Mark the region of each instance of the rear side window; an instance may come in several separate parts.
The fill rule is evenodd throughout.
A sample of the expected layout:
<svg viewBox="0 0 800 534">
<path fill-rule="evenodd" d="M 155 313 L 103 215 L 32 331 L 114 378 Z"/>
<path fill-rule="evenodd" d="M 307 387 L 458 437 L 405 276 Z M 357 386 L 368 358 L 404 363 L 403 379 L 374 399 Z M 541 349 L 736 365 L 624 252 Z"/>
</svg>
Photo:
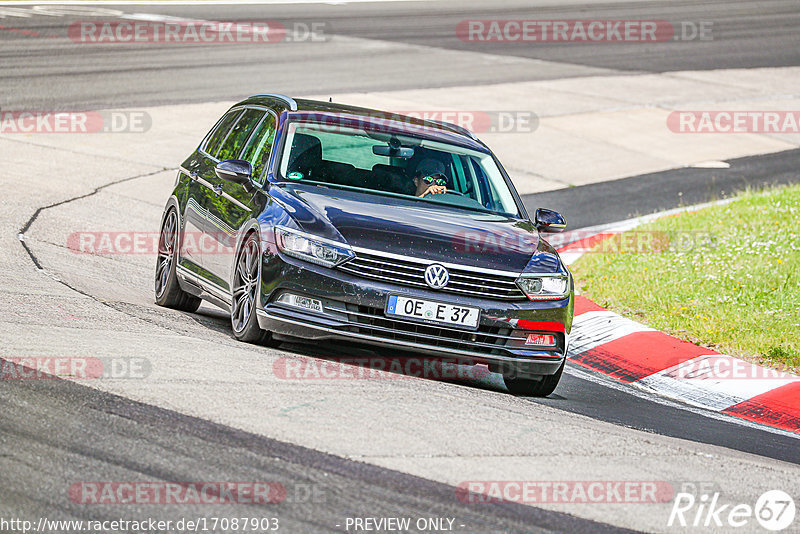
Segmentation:
<svg viewBox="0 0 800 534">
<path fill-rule="evenodd" d="M 228 112 L 218 124 L 212 133 L 209 137 L 204 149 L 205 152 L 213 157 L 217 152 L 222 142 L 227 135 L 231 127 L 235 122 L 237 118 L 241 115 L 242 110 L 239 109 Z"/>
<path fill-rule="evenodd" d="M 228 135 L 222 143 L 221 147 L 215 157 L 220 160 L 238 159 L 253 131 L 260 121 L 264 114 L 264 110 L 254 109 L 246 109 L 233 127 Z"/>
<path fill-rule="evenodd" d="M 275 118 L 271 113 L 267 113 L 256 128 L 247 146 L 242 154 L 241 159 L 245 160 L 251 163 L 253 170 L 252 176 L 258 181 L 264 169 L 267 165 L 275 135 L 276 129 L 276 123 Z"/>
</svg>

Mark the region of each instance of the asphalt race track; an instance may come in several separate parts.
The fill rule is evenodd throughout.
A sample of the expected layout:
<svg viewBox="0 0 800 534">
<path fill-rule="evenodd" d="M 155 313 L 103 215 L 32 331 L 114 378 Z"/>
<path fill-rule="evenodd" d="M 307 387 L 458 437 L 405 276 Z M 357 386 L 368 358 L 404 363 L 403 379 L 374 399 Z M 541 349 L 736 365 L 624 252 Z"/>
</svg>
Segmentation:
<svg viewBox="0 0 800 534">
<path fill-rule="evenodd" d="M 626 73 L 792 66 L 800 60 L 799 12 L 793 0 L 734 2 L 634 2 L 555 3 L 523 0 L 494 2 L 487 8 L 485 2 L 469 0 L 461 2 L 428 3 L 408 2 L 355 3 L 347 5 L 227 5 L 221 13 L 217 6 L 170 6 L 144 5 L 117 7 L 124 12 L 159 14 L 200 20 L 274 20 L 305 24 L 322 21 L 329 46 L 312 43 L 266 56 L 263 47 L 244 45 L 203 48 L 199 55 L 193 47 L 145 44 L 95 48 L 59 40 L 49 41 L 9 31 L 3 32 L 2 108 L 27 108 L 127 106 L 225 100 L 266 90 L 288 94 L 334 93 L 471 85 L 583 76 L 613 72 Z M 634 43 L 595 44 L 583 43 L 578 47 L 556 43 L 527 47 L 511 42 L 481 44 L 480 53 L 506 57 L 506 61 L 477 61 L 474 44 L 460 41 L 452 29 L 462 20 L 488 18 L 514 19 L 527 17 L 554 19 L 587 18 L 713 22 L 714 40 L 648 44 Z M 64 27 L 87 17 L 4 17 L 2 26 L 34 31 L 43 36 L 65 35 Z M 385 43 L 364 49 L 351 44 L 363 39 Z M 354 77 L 345 74 L 356 65 L 369 75 Z M 415 46 L 413 54 L 398 45 Z M 467 52 L 461 61 L 454 51 Z M 441 69 L 445 57 L 450 68 Z M 96 20 L 114 19 L 97 15 Z"/>
<path fill-rule="evenodd" d="M 153 305 L 151 256 L 76 256 L 63 245 L 68 234 L 96 229 L 155 231 L 176 167 L 206 129 L 198 122 L 168 124 L 163 139 L 98 141 L 0 134 L 2 216 L 0 303 L 7 314 L 0 321 L 0 364 L 21 356 L 109 356 L 145 359 L 153 369 L 143 379 L 63 380 L 0 380 L 0 518 L 109 520 L 119 518 L 280 517 L 280 532 L 347 532 L 347 517 L 454 518 L 453 533 L 681 531 L 666 526 L 672 504 L 464 503 L 455 488 L 466 480 L 547 480 L 664 481 L 676 488 L 714 488 L 726 502 L 752 504 L 766 490 L 781 489 L 800 498 L 800 442 L 797 435 L 744 422 L 665 399 L 569 364 L 556 393 L 547 399 L 516 398 L 506 394 L 499 376 L 434 380 L 401 377 L 383 380 L 293 381 L 274 377 L 274 361 L 294 357 L 329 359 L 354 355 L 351 347 L 284 344 L 278 350 L 235 343 L 227 316 L 209 304 L 188 315 Z M 77 13 L 14 15 L 2 10 L 29 10 L 32 6 L 0 7 L 0 110 L 56 110 L 164 107 L 164 117 L 183 106 L 230 102 L 259 91 L 312 95 L 448 88 L 683 71 L 796 67 L 800 65 L 800 7 L 795 0 L 697 2 L 471 1 L 459 2 L 401 2 L 276 5 L 104 5 L 91 9 L 199 20 L 274 20 L 305 24 L 324 22 L 324 41 L 281 46 L 279 54 L 248 44 L 193 46 L 170 44 L 88 46 L 65 39 L 70 24 L 87 18 Z M 721 198 L 747 187 L 799 182 L 800 149 L 726 159 L 730 168 L 679 168 L 523 195 L 527 208 L 544 206 L 563 211 L 572 230 Z M 715 22 L 713 41 L 521 46 L 517 42 L 465 43 L 452 33 L 460 20 L 489 18 L 620 19 Z M 86 505 L 71 497 L 70 486 L 87 481 L 223 481 L 279 481 L 287 490 L 285 503 L 268 505 Z M 762 532 L 755 522 L 736 532 Z"/>
</svg>

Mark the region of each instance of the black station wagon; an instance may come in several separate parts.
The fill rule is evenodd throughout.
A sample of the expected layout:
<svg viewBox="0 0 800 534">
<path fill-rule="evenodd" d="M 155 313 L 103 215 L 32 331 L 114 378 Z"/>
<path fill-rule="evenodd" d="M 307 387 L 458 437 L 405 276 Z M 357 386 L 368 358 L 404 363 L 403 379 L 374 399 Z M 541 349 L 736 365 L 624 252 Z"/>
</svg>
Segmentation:
<svg viewBox="0 0 800 534">
<path fill-rule="evenodd" d="M 193 312 L 203 299 L 230 311 L 234 337 L 240 340 L 270 344 L 288 339 L 331 340 L 403 349 L 469 364 L 483 363 L 502 375 L 512 393 L 542 396 L 553 392 L 562 374 L 573 317 L 574 295 L 571 273 L 540 233 L 561 231 L 566 223 L 558 213 L 539 208 L 531 221 L 505 170 L 487 146 L 465 129 L 443 122 L 421 120 L 386 112 L 270 94 L 250 96 L 227 111 L 180 168 L 176 184 L 164 210 L 155 279 L 157 304 Z"/>
</svg>

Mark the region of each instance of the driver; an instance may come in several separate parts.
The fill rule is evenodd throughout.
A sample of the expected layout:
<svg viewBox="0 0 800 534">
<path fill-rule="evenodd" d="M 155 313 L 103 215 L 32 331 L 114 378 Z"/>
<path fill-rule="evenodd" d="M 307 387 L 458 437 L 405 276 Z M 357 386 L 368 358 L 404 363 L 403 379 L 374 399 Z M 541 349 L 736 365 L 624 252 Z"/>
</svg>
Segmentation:
<svg viewBox="0 0 800 534">
<path fill-rule="evenodd" d="M 425 158 L 417 165 L 413 180 L 416 187 L 416 196 L 423 197 L 429 194 L 442 194 L 447 192 L 446 186 L 447 182 L 444 166 L 440 161 L 430 158 Z"/>
</svg>

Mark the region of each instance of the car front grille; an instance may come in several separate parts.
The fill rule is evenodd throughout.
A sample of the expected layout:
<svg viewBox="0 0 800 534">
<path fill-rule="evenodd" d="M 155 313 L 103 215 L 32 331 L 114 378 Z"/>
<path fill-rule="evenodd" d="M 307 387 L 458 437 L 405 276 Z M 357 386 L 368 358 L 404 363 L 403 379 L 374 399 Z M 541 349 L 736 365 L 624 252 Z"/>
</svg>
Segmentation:
<svg viewBox="0 0 800 534">
<path fill-rule="evenodd" d="M 433 263 L 415 259 L 400 259 L 359 251 L 354 258 L 339 266 L 340 270 L 356 276 L 402 285 L 430 289 L 425 281 L 424 275 L 426 266 Z M 448 267 L 450 277 L 447 286 L 438 290 L 445 293 L 459 294 L 499 300 L 523 300 L 527 298 L 515 283 L 516 277 L 512 275 L 493 274 L 461 268 Z"/>
</svg>

